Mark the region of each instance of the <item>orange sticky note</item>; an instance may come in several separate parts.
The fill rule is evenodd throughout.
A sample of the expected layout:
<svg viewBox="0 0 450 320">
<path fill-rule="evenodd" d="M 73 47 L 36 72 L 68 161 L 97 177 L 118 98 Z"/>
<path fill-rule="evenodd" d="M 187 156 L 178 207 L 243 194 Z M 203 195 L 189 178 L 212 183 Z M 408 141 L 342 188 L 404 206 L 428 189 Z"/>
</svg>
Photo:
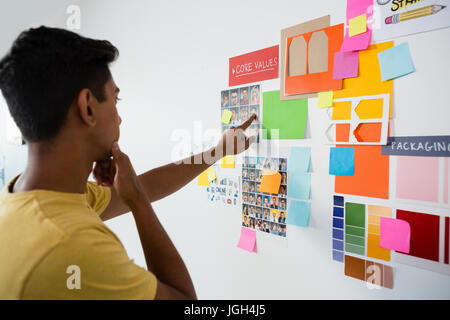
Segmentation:
<svg viewBox="0 0 450 320">
<path fill-rule="evenodd" d="M 276 170 L 264 169 L 263 174 L 262 180 L 258 191 L 261 192 L 265 192 L 269 193 L 278 194 L 281 182 L 281 174 L 277 171 Z"/>
</svg>

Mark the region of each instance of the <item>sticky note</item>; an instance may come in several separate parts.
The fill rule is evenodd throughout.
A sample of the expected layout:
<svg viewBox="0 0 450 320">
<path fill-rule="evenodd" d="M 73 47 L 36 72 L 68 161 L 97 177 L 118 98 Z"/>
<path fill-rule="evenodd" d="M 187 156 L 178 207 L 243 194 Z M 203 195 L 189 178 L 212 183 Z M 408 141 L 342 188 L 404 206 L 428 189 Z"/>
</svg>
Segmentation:
<svg viewBox="0 0 450 320">
<path fill-rule="evenodd" d="M 290 174 L 288 180 L 288 185 L 289 197 L 300 199 L 310 199 L 311 183 L 311 173 L 305 173 L 301 174 L 299 173 L 297 174 Z"/>
<path fill-rule="evenodd" d="M 354 148 L 352 147 L 347 148 L 341 147 L 331 147 L 330 152 L 329 175 L 335 175 L 354 176 Z"/>
<path fill-rule="evenodd" d="M 289 166 L 288 170 L 290 174 L 303 173 L 310 172 L 311 160 L 311 147 L 291 147 L 289 159 Z"/>
<path fill-rule="evenodd" d="M 221 118 L 222 123 L 229 124 L 232 116 L 232 112 L 230 110 L 224 109 L 222 115 L 222 120 Z"/>
<path fill-rule="evenodd" d="M 224 168 L 235 168 L 235 157 L 232 155 L 228 155 L 230 156 L 225 156 L 225 157 L 221 159 L 221 167 Z"/>
<path fill-rule="evenodd" d="M 247 251 L 250 252 L 255 252 L 256 250 L 256 231 L 254 230 L 249 229 L 245 227 L 241 227 L 241 234 L 237 247 Z"/>
<path fill-rule="evenodd" d="M 349 36 L 352 37 L 366 32 L 367 30 L 367 18 L 366 14 L 362 14 L 362 15 L 349 19 Z"/>
<path fill-rule="evenodd" d="M 324 92 L 319 92 L 318 95 L 318 103 L 317 107 L 320 108 L 328 108 L 332 107 L 333 102 L 333 91 L 328 91 Z"/>
<path fill-rule="evenodd" d="M 260 192 L 265 192 L 269 193 L 278 194 L 279 189 L 281 184 L 281 175 L 278 171 L 269 169 L 264 169 L 263 171 L 263 175 L 260 186 L 258 190 Z"/>
<path fill-rule="evenodd" d="M 378 53 L 379 64 L 381 73 L 381 80 L 384 81 L 397 78 L 411 73 L 415 71 L 410 52 L 408 43 L 403 43 L 399 45 Z"/>
<path fill-rule="evenodd" d="M 405 253 L 409 253 L 410 249 L 410 244 L 411 230 L 410 226 L 408 222 L 400 219 L 396 219 L 383 217 L 380 217 L 380 247 L 394 250 Z"/>
<path fill-rule="evenodd" d="M 355 51 L 353 52 L 337 52 L 334 54 L 333 73 L 333 79 L 344 79 L 358 77 L 359 72 L 359 51 Z"/>
<path fill-rule="evenodd" d="M 198 177 L 198 185 L 201 186 L 209 186 L 208 172 L 207 171 L 209 170 L 204 170 Z"/>
<path fill-rule="evenodd" d="M 207 172 L 208 182 L 214 181 L 216 178 L 216 173 L 214 169 L 214 168 L 211 167 L 207 169 Z"/>
<path fill-rule="evenodd" d="M 309 222 L 310 214 L 310 202 L 299 201 L 295 200 L 291 200 L 289 206 L 286 222 L 288 224 L 304 227 L 308 226 Z"/>
</svg>

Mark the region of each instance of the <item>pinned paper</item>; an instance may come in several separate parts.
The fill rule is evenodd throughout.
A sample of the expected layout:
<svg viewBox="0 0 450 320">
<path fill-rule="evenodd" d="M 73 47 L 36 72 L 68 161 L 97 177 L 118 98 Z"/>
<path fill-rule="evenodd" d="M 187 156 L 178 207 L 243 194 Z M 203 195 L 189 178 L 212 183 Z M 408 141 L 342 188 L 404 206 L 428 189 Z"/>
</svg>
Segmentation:
<svg viewBox="0 0 450 320">
<path fill-rule="evenodd" d="M 221 167 L 224 168 L 235 168 L 235 159 L 234 155 L 228 155 L 230 156 L 225 156 L 225 157 L 221 159 Z"/>
<path fill-rule="evenodd" d="M 201 186 L 209 186 L 209 182 L 210 182 L 208 178 L 208 170 L 204 170 L 198 177 L 198 185 Z"/>
<path fill-rule="evenodd" d="M 269 169 L 264 169 L 263 174 L 262 180 L 260 186 L 258 190 L 260 192 L 265 192 L 274 194 L 278 194 L 279 189 L 281 184 L 281 175 L 278 171 Z"/>
<path fill-rule="evenodd" d="M 319 92 L 318 95 L 318 108 L 328 108 L 332 107 L 333 103 L 333 91 L 327 91 L 323 92 Z"/>
<path fill-rule="evenodd" d="M 366 14 L 362 14 L 362 15 L 349 19 L 349 36 L 352 37 L 359 34 L 363 33 L 367 31 L 367 18 Z"/>
<path fill-rule="evenodd" d="M 256 231 L 254 230 L 249 229 L 245 227 L 241 227 L 241 234 L 237 247 L 247 251 L 250 252 L 255 252 L 256 250 Z"/>
<path fill-rule="evenodd" d="M 300 173 L 306 173 L 311 171 L 311 147 L 291 147 L 289 159 L 289 173 L 291 176 Z"/>
<path fill-rule="evenodd" d="M 381 80 L 383 81 L 397 78 L 411 73 L 415 71 L 414 65 L 413 65 L 408 43 L 402 43 L 402 44 L 378 53 L 379 62 L 381 73 Z"/>
<path fill-rule="evenodd" d="M 295 200 L 291 200 L 289 206 L 287 218 L 286 223 L 299 226 L 304 227 L 308 226 L 309 222 L 310 214 L 310 202 L 299 201 Z"/>
<path fill-rule="evenodd" d="M 340 51 L 345 52 L 364 50 L 368 47 L 371 41 L 372 35 L 373 8 L 373 4 L 374 0 L 347 0 L 347 10 L 346 15 L 348 28 L 346 29 L 344 38 L 341 49 Z M 357 17 L 362 15 L 366 15 L 366 22 L 367 31 L 353 36 L 350 35 L 350 20 Z M 355 25 L 362 27 L 362 24 L 360 23 Z"/>
<path fill-rule="evenodd" d="M 288 182 L 288 185 L 289 197 L 301 199 L 310 199 L 311 183 L 311 174 L 309 173 L 302 173 L 304 174 L 300 174 L 290 175 Z"/>
<path fill-rule="evenodd" d="M 230 110 L 224 109 L 222 115 L 222 120 L 221 118 L 222 123 L 229 124 L 232 116 L 232 112 Z"/>
<path fill-rule="evenodd" d="M 354 148 L 342 148 L 344 147 L 334 148 L 334 147 L 330 149 L 330 153 L 329 174 L 331 175 L 335 175 L 354 176 Z"/>
<path fill-rule="evenodd" d="M 359 61 L 359 51 L 353 52 L 336 52 L 334 56 L 333 75 L 333 79 L 342 79 L 358 77 Z"/>
<path fill-rule="evenodd" d="M 405 253 L 409 253 L 410 249 L 410 245 L 411 229 L 409 223 L 403 220 L 384 217 L 380 217 L 380 247 L 394 250 Z"/>
<path fill-rule="evenodd" d="M 216 180 L 216 173 L 214 169 L 214 168 L 211 167 L 207 169 L 207 172 L 208 182 L 212 182 L 212 181 Z"/>
</svg>

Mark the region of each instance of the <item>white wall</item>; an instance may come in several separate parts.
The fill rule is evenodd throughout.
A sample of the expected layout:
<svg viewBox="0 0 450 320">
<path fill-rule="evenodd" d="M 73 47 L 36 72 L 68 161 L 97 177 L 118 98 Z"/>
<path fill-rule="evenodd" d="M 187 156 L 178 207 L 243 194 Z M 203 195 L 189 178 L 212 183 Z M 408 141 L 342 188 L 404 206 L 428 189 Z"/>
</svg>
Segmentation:
<svg viewBox="0 0 450 320">
<path fill-rule="evenodd" d="M 119 112 L 122 118 L 120 145 L 129 154 L 138 173 L 169 162 L 172 149 L 177 143 L 170 138 L 174 130 L 183 128 L 193 132 L 194 121 L 201 121 L 204 128 L 219 127 L 220 112 L 218 105 L 220 90 L 227 87 L 229 57 L 267 47 L 279 43 L 280 29 L 328 14 L 333 25 L 344 22 L 346 0 L 303 1 L 234 0 L 224 1 L 199 0 L 191 1 L 131 1 L 81 0 L 82 21 L 80 33 L 87 36 L 109 40 L 119 48 L 121 55 L 111 70 L 120 89 L 123 101 L 119 103 Z M 177 193 L 154 204 L 155 211 L 183 257 L 192 277 L 200 299 L 394 299 L 415 298 L 419 299 L 450 298 L 450 276 L 391 262 L 386 264 L 394 266 L 394 289 L 369 290 L 363 282 L 344 276 L 343 264 L 331 261 L 331 205 L 334 179 L 328 175 L 329 147 L 322 145 L 323 115 L 316 107 L 316 98 L 309 101 L 308 139 L 281 143 L 285 151 L 291 146 L 312 146 L 312 210 L 309 228 L 288 227 L 288 243 L 273 242 L 258 236 L 258 254 L 250 254 L 236 248 L 240 232 L 240 209 L 227 209 L 207 204 L 205 192 L 194 181 Z M 450 114 L 447 101 L 450 43 L 450 28 L 397 39 L 396 43 L 409 41 L 417 73 L 394 81 L 394 116 L 391 129 L 392 135 L 427 135 L 450 134 L 448 122 Z M 146 266 L 135 226 L 131 214 L 106 222 L 120 238 L 126 247 L 129 255 L 140 265 Z M 263 91 L 279 89 L 279 79 L 263 82 Z M 353 197 L 358 200 L 379 204 L 391 203 L 381 200 Z M 450 215 L 447 209 L 441 214 Z"/>
</svg>

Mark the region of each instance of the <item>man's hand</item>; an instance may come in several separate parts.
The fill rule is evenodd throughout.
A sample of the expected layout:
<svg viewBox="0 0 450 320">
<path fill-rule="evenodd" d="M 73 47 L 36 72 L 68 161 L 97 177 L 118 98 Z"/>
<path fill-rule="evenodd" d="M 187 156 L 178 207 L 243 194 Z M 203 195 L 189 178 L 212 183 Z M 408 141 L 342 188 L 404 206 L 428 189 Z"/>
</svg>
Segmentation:
<svg viewBox="0 0 450 320">
<path fill-rule="evenodd" d="M 256 114 L 252 114 L 250 118 L 239 126 L 237 127 L 233 127 L 225 131 L 223 135 L 216 148 L 223 151 L 222 156 L 235 155 L 240 153 L 248 149 L 251 144 L 256 141 L 256 136 L 247 137 L 244 132 L 258 116 Z"/>
<path fill-rule="evenodd" d="M 114 160 L 110 158 L 106 160 L 96 161 L 94 166 L 93 173 L 95 179 L 97 184 L 99 185 L 106 186 L 112 186 L 114 179 L 114 178 L 116 171 Z"/>
</svg>

